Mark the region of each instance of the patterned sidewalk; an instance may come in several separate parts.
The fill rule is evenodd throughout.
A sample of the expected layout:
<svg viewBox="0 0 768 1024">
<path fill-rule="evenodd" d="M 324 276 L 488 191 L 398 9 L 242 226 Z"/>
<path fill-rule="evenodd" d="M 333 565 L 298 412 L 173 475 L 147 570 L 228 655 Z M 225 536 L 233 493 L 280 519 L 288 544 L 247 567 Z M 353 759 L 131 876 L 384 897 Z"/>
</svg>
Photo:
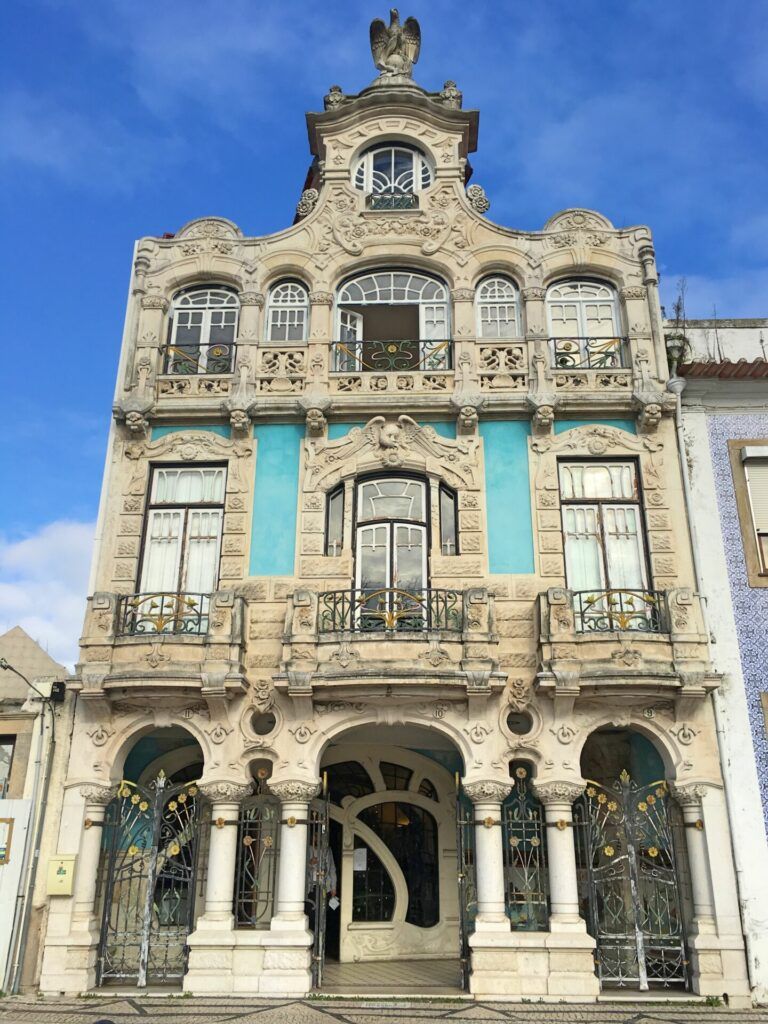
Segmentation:
<svg viewBox="0 0 768 1024">
<path fill-rule="evenodd" d="M 74 999 L 50 999 L 8 998 L 0 1000 L 0 1024 L 196 1024 L 404 1024 L 442 1021 L 458 1024 L 473 1022 L 506 1022 L 510 1024 L 738 1024 L 768 1024 L 768 1009 L 732 1010 L 684 1001 L 631 1003 L 565 1004 L 476 1002 L 458 999 L 425 1001 L 381 999 L 360 1000 L 338 999 L 276 1000 L 167 997 L 131 997 L 114 996 Z"/>
</svg>

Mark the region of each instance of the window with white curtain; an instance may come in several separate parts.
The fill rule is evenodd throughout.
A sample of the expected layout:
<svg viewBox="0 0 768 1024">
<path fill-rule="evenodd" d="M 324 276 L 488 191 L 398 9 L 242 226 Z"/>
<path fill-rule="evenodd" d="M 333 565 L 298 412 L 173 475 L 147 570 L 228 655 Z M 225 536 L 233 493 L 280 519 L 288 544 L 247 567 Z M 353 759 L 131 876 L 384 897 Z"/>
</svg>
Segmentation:
<svg viewBox="0 0 768 1024">
<path fill-rule="evenodd" d="M 646 590 L 648 583 L 642 512 L 639 496 L 636 463 L 628 461 L 600 462 L 563 462 L 559 464 L 559 476 L 565 550 L 567 586 L 573 591 Z"/>
<path fill-rule="evenodd" d="M 139 591 L 143 594 L 185 594 L 208 595 L 217 589 L 226 479 L 226 467 L 153 467 L 142 554 Z"/>
<path fill-rule="evenodd" d="M 752 524 L 757 545 L 761 571 L 768 572 L 768 446 L 755 446 L 742 447 L 741 456 L 746 479 Z"/>
<path fill-rule="evenodd" d="M 306 287 L 300 281 L 290 280 L 277 283 L 270 290 L 267 307 L 266 326 L 266 341 L 285 342 L 306 342 L 309 317 L 309 299 Z"/>
<path fill-rule="evenodd" d="M 476 293 L 477 327 L 479 337 L 483 339 L 507 339 L 519 336 L 518 295 L 516 287 L 510 279 L 500 276 L 493 276 L 485 279 L 479 284 Z"/>
</svg>

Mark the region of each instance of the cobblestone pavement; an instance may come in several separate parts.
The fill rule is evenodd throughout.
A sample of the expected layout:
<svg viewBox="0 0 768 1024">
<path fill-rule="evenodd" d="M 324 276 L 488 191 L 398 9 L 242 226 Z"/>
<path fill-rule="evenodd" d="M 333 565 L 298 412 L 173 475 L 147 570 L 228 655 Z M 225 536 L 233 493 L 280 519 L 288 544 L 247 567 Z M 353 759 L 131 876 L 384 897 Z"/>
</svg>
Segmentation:
<svg viewBox="0 0 768 1024">
<path fill-rule="evenodd" d="M 130 997 L 114 996 L 76 999 L 39 999 L 9 998 L 0 1000 L 0 1024 L 205 1024 L 381 1024 L 404 1024 L 443 1021 L 452 1023 L 501 1021 L 510 1024 L 695 1024 L 768 1024 L 768 1009 L 734 1010 L 683 1001 L 667 1002 L 579 1004 L 507 1003 L 453 999 L 437 999 L 428 1001 L 381 999 L 356 1000 L 346 999 L 277 1000 L 164 997 Z"/>
</svg>

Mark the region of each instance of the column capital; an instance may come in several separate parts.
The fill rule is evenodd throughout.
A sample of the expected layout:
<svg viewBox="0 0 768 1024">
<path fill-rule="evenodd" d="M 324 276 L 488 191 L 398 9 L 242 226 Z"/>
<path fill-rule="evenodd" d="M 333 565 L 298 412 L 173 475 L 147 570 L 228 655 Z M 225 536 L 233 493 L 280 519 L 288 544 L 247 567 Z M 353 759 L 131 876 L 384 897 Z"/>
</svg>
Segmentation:
<svg viewBox="0 0 768 1024">
<path fill-rule="evenodd" d="M 512 783 L 494 780 L 481 780 L 463 784 L 463 790 L 472 802 L 474 804 L 489 802 L 490 803 L 502 803 L 512 790 Z"/>
<path fill-rule="evenodd" d="M 269 790 L 277 796 L 282 803 L 292 802 L 307 803 L 319 792 L 319 782 L 310 782 L 302 780 L 285 780 L 275 782 L 269 781 L 268 786 Z"/>
<path fill-rule="evenodd" d="M 571 781 L 550 781 L 541 783 L 533 781 L 532 787 L 534 794 L 543 805 L 563 803 L 572 804 L 584 791 L 584 785 Z"/>
<path fill-rule="evenodd" d="M 227 781 L 212 781 L 198 784 L 201 793 L 213 803 L 239 803 L 252 793 L 252 783 L 243 784 Z"/>
<path fill-rule="evenodd" d="M 164 296 L 157 294 L 143 294 L 141 301 L 141 308 L 145 310 L 151 310 L 153 309 L 162 311 L 163 313 L 167 312 L 169 305 L 167 300 Z"/>
<path fill-rule="evenodd" d="M 265 300 L 264 294 L 256 291 L 244 291 L 239 294 L 239 299 L 241 306 L 248 306 L 263 307 Z"/>
<path fill-rule="evenodd" d="M 670 782 L 669 786 L 671 794 L 676 801 L 684 808 L 689 807 L 700 808 L 702 799 L 706 795 L 707 787 L 701 784 L 688 784 L 678 785 Z"/>
<path fill-rule="evenodd" d="M 309 297 L 310 305 L 328 306 L 329 307 L 333 305 L 334 298 L 333 293 L 324 291 L 311 291 Z"/>
<path fill-rule="evenodd" d="M 523 288 L 521 293 L 524 300 L 528 301 L 531 300 L 544 300 L 546 294 L 546 290 L 544 287 L 536 286 L 531 286 L 529 287 Z"/>
<path fill-rule="evenodd" d="M 80 793 L 87 804 L 105 806 L 113 799 L 116 793 L 115 787 L 106 786 L 99 783 L 88 783 L 80 786 Z"/>
</svg>

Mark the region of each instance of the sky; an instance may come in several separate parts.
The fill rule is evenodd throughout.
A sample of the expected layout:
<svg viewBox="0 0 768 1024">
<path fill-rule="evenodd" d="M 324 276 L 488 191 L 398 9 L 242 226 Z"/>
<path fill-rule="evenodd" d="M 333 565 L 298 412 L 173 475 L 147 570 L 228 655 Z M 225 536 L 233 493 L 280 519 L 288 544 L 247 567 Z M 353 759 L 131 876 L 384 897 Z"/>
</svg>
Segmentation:
<svg viewBox="0 0 768 1024">
<path fill-rule="evenodd" d="M 304 111 L 319 109 L 330 84 L 357 92 L 375 77 L 368 44 L 368 23 L 389 11 L 383 3 L 289 0 L 3 0 L 3 59 L 0 63 L 0 233 L 7 262 L 0 277 L 3 304 L 0 322 L 2 405 L 0 536 L 0 632 L 19 622 L 58 659 L 72 664 L 81 623 L 134 239 L 176 230 L 194 217 L 223 214 L 252 236 L 290 225 L 309 162 Z M 617 226 L 649 224 L 654 233 L 663 297 L 670 309 L 679 278 L 686 277 L 688 316 L 768 316 L 768 130 L 768 8 L 763 0 L 538 1 L 411 0 L 400 12 L 420 18 L 424 45 L 414 78 L 431 90 L 454 78 L 464 93 L 464 105 L 481 111 L 473 180 L 487 189 L 494 222 L 534 231 L 559 209 L 578 206 L 600 210 Z"/>
</svg>

